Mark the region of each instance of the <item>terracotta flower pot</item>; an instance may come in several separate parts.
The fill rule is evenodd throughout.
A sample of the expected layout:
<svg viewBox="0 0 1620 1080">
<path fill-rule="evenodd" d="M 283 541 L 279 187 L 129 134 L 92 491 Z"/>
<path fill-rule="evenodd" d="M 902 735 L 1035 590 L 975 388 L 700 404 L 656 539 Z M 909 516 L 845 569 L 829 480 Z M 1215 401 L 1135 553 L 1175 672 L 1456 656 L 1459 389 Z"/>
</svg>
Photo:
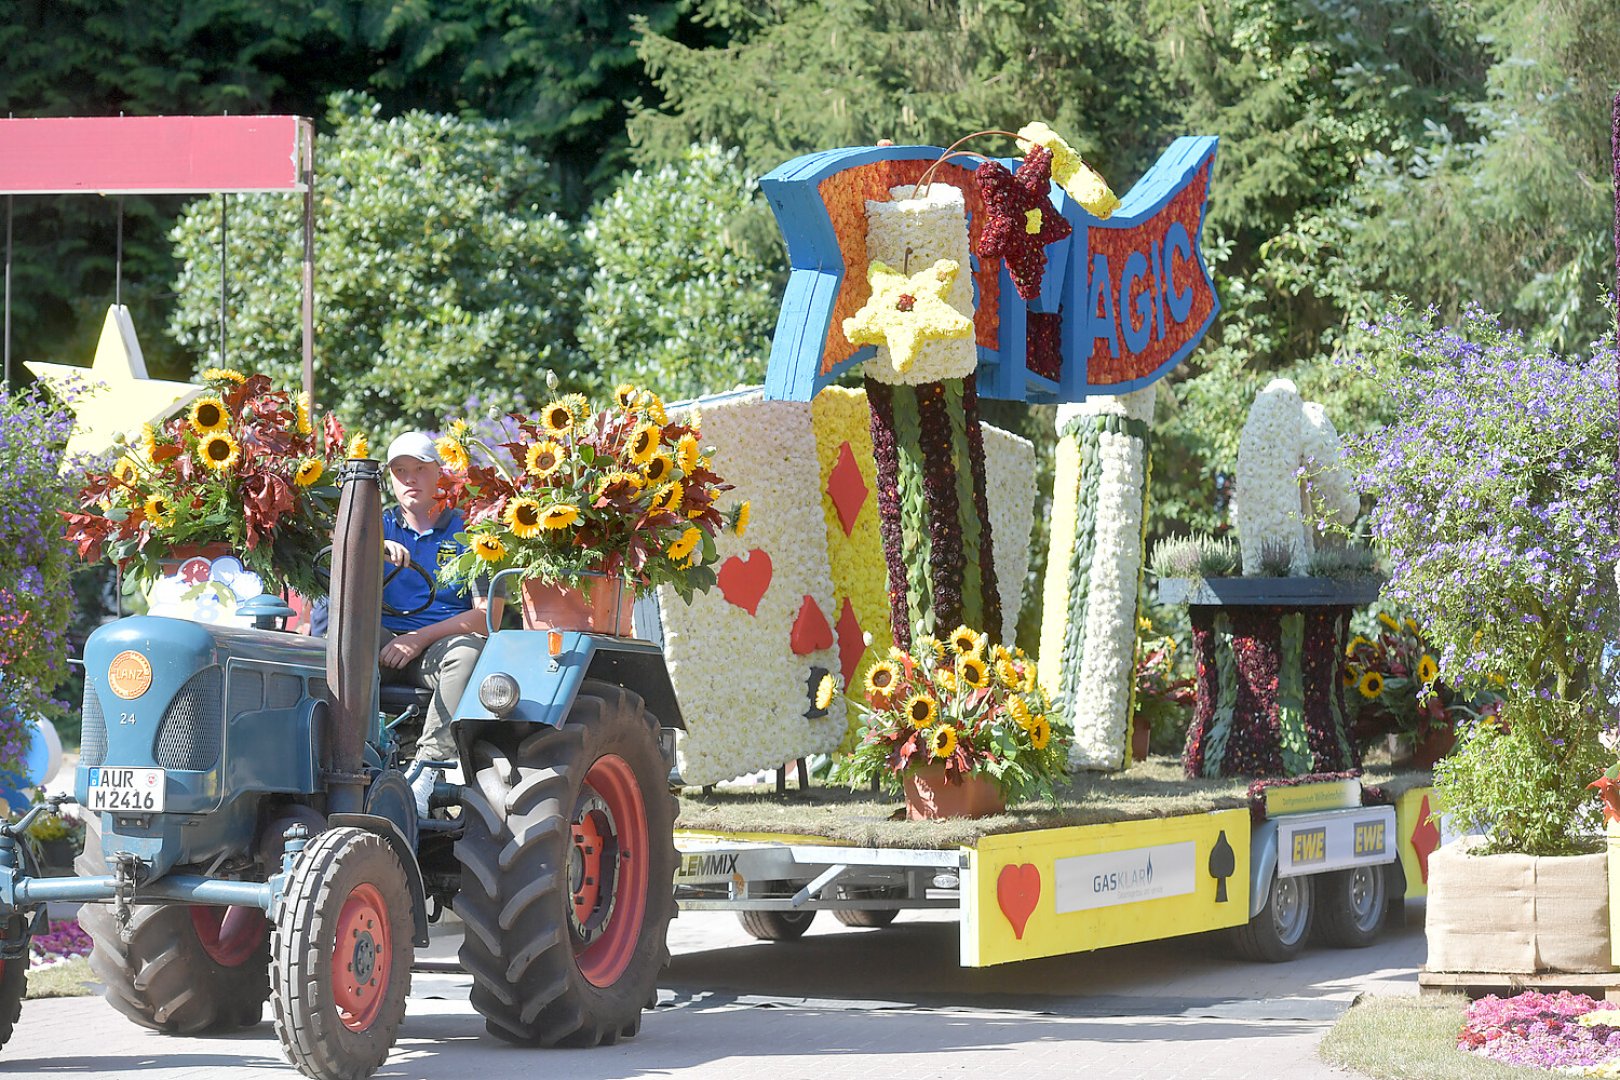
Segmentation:
<svg viewBox="0 0 1620 1080">
<path fill-rule="evenodd" d="M 1140 762 L 1146 759 L 1150 752 L 1152 727 L 1151 721 L 1144 717 L 1134 717 L 1133 722 L 1131 740 L 1131 762 Z"/>
<path fill-rule="evenodd" d="M 586 578 L 581 589 L 571 588 L 534 579 L 521 582 L 521 608 L 524 629 L 533 630 L 569 630 L 621 636 L 633 636 L 633 589 L 621 578 Z"/>
<path fill-rule="evenodd" d="M 1005 810 L 1005 799 L 994 781 L 978 775 L 965 776 L 960 782 L 947 782 L 945 767 L 941 765 L 929 765 L 906 771 L 903 777 L 908 820 L 927 820 L 954 817 L 985 817 Z"/>
</svg>

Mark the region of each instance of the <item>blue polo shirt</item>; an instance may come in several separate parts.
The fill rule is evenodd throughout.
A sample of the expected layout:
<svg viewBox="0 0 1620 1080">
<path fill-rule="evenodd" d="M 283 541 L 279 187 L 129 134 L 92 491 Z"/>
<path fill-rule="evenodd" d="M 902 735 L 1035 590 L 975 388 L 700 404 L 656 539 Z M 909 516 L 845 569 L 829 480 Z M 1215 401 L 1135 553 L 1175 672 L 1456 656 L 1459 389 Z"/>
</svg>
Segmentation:
<svg viewBox="0 0 1620 1080">
<path fill-rule="evenodd" d="M 406 524 L 397 507 L 391 507 L 383 513 L 383 535 L 385 540 L 398 542 L 406 547 L 413 563 L 436 576 L 441 566 L 466 549 L 455 537 L 466 528 L 463 512 L 456 509 L 446 510 L 429 530 L 419 533 Z M 409 616 L 382 615 L 382 626 L 397 634 L 422 628 L 469 610 L 472 606 L 471 591 L 464 585 L 452 587 L 439 583 L 434 601 L 424 610 Z M 383 589 L 383 602 L 398 610 L 407 611 L 423 605 L 429 594 L 427 584 L 415 570 L 407 568 L 400 571 Z M 397 569 L 391 565 L 385 565 L 385 575 Z"/>
</svg>

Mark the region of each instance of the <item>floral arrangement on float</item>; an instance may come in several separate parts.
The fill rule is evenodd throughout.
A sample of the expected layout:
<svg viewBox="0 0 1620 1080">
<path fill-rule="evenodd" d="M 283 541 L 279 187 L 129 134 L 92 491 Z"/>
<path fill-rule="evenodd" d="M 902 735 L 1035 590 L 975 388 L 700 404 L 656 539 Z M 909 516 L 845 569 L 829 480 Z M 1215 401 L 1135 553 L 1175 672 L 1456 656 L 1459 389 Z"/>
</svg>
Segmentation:
<svg viewBox="0 0 1620 1080">
<path fill-rule="evenodd" d="M 1178 752 L 1183 743 L 1195 698 L 1195 681 L 1183 673 L 1177 663 L 1178 646 L 1173 636 L 1147 637 L 1154 630 L 1151 621 L 1145 618 L 1139 621 L 1132 701 L 1132 761 L 1142 761 L 1151 753 Z"/>
<path fill-rule="evenodd" d="M 435 445 L 450 474 L 442 496 L 466 512 L 468 549 L 440 570 L 445 582 L 462 582 L 512 569 L 521 582 L 525 626 L 586 629 L 623 634 L 631 633 L 629 594 L 668 585 L 685 600 L 715 585 L 716 535 L 723 527 L 740 534 L 748 527 L 750 508 L 745 501 L 722 515 L 716 497 L 731 488 L 713 468 L 696 414 L 671 420 L 657 394 L 621 383 L 610 406 L 596 407 L 581 394 L 556 398 L 535 413 L 509 415 L 515 435 L 494 447 L 473 435 L 465 421 L 452 422 Z M 481 452 L 475 463 L 469 446 Z"/>
<path fill-rule="evenodd" d="M 1395 760 L 1424 768 L 1432 767 L 1454 744 L 1457 726 L 1499 714 L 1502 702 L 1500 695 L 1486 688 L 1466 695 L 1440 678 L 1437 657 L 1415 621 L 1380 610 L 1367 633 L 1353 636 L 1346 648 L 1346 662 L 1343 680 L 1347 689 L 1354 689 L 1355 710 L 1354 733 L 1364 747 L 1370 739 L 1395 738 Z"/>
<path fill-rule="evenodd" d="M 289 587 L 307 596 L 322 591 L 313 570 L 316 554 L 327 545 L 336 498 L 335 471 L 344 456 L 366 456 L 364 436 L 348 441 L 342 424 L 330 413 L 317 421 L 306 397 L 274 388 L 268 376 L 212 367 L 200 375 L 209 390 L 182 412 L 157 425 L 146 425 L 139 445 L 124 444 L 109 472 L 89 472 L 77 499 L 78 509 L 66 514 L 66 536 L 84 559 L 108 558 L 141 585 L 150 585 L 188 557 L 232 554 L 241 566 L 272 587 Z"/>
<path fill-rule="evenodd" d="M 1053 719 L 1050 700 L 1039 687 L 1036 664 L 1019 650 L 989 646 L 985 635 L 961 625 L 943 641 L 918 633 L 914 651 L 892 647 L 887 657 L 868 668 L 860 697 L 849 699 L 863 718 L 861 739 L 852 753 L 835 765 L 835 777 L 854 786 L 878 782 L 889 791 L 905 790 L 909 817 L 979 816 L 1000 811 L 1007 802 L 1052 797 L 1067 773 L 1067 752 L 1061 722 Z M 818 702 L 830 703 L 837 692 L 837 679 L 829 674 L 818 689 Z"/>
</svg>

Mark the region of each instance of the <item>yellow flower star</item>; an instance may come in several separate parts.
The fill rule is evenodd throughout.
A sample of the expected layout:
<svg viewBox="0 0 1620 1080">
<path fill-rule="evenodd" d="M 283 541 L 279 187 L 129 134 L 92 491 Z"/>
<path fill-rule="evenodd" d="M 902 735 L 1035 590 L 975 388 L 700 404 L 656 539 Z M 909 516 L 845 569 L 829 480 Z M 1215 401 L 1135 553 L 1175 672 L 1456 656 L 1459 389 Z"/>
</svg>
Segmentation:
<svg viewBox="0 0 1620 1080">
<path fill-rule="evenodd" d="M 846 338 L 854 344 L 887 346 L 896 372 L 906 372 L 915 362 L 925 341 L 968 338 L 973 332 L 973 321 L 953 308 L 945 298 L 961 267 L 953 260 L 942 260 L 909 277 L 876 260 L 870 264 L 867 277 L 873 293 L 865 305 L 842 324 Z"/>
<path fill-rule="evenodd" d="M 1100 219 L 1106 219 L 1119 207 L 1120 201 L 1114 194 L 1104 178 L 1088 165 L 1072 147 L 1045 123 L 1033 122 L 1019 129 L 1019 146 L 1027 152 L 1031 145 L 1039 145 L 1052 153 L 1051 170 L 1052 179 L 1089 212 Z"/>
</svg>

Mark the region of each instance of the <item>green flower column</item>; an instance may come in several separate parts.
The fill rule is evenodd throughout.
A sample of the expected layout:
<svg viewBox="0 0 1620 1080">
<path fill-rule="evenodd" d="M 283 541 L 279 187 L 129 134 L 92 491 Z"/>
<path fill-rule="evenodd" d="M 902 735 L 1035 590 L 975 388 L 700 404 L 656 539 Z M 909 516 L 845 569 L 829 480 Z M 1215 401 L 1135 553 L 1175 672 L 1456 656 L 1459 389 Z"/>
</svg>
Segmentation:
<svg viewBox="0 0 1620 1080">
<path fill-rule="evenodd" d="M 1156 397 L 1153 386 L 1123 395 L 1094 397 L 1079 405 L 1062 407 L 1058 420 L 1059 443 L 1046 581 L 1039 668 L 1043 686 L 1076 731 L 1071 761 L 1076 767 L 1114 769 L 1126 762 L 1133 705 L 1135 652 L 1143 566 L 1145 513 L 1151 464 L 1149 431 Z"/>
</svg>

